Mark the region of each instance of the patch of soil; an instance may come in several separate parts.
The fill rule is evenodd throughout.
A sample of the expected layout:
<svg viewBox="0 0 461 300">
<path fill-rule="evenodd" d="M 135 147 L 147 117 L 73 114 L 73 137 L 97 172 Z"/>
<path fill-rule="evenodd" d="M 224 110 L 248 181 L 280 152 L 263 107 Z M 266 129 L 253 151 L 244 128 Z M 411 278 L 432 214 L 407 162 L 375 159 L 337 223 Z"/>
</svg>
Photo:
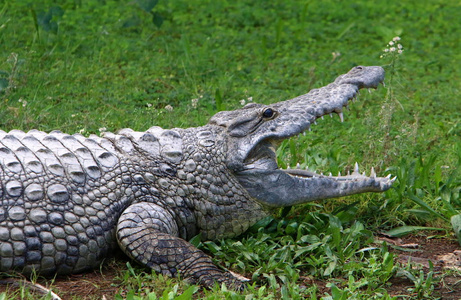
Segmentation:
<svg viewBox="0 0 461 300">
<path fill-rule="evenodd" d="M 425 273 L 429 273 L 429 259 L 432 263 L 436 286 L 432 295 L 441 299 L 461 299 L 461 277 L 454 272 L 445 272 L 446 268 L 461 268 L 461 254 L 460 247 L 456 240 L 434 238 L 430 239 L 425 236 L 411 236 L 400 239 L 385 238 L 389 245 L 395 243 L 395 249 L 390 250 L 394 253 L 396 262 L 406 265 L 410 259 L 414 265 L 420 265 Z M 118 256 L 112 261 L 106 264 L 99 270 L 77 275 L 58 277 L 53 281 L 41 279 L 37 282 L 46 287 L 51 285 L 53 291 L 63 299 L 101 299 L 113 299 L 119 291 L 120 281 L 116 278 L 126 268 L 125 264 L 128 259 L 124 256 Z M 390 295 L 395 296 L 402 295 L 415 296 L 409 289 L 414 287 L 413 282 L 404 276 L 395 276 L 389 281 L 390 285 L 387 289 Z M 322 296 L 330 291 L 326 281 L 319 280 L 308 277 L 302 278 L 302 285 L 308 286 L 314 283 L 319 287 L 318 295 Z M 406 250 L 400 246 L 408 246 L 416 249 Z M 6 287 L 0 285 L 0 292 L 5 291 Z"/>
<path fill-rule="evenodd" d="M 70 299 L 73 297 L 80 299 L 105 299 L 113 299 L 119 290 L 118 286 L 121 282 L 116 278 L 119 274 L 119 269 L 124 266 L 116 265 L 111 265 L 109 266 L 105 266 L 100 270 L 87 273 L 68 276 L 67 278 L 57 279 L 53 285 L 53 290 L 63 299 Z"/>
<path fill-rule="evenodd" d="M 453 299 L 461 299 L 461 276 L 447 271 L 447 269 L 461 270 L 461 247 L 455 239 L 439 238 L 427 238 L 427 236 L 410 236 L 405 238 L 395 239 L 387 237 L 378 240 L 385 241 L 390 245 L 394 245 L 396 247 L 389 246 L 390 251 L 394 253 L 394 260 L 404 266 L 406 266 L 410 260 L 416 269 L 421 267 L 426 277 L 430 269 L 429 260 L 433 265 L 434 278 L 432 282 L 436 285 L 431 295 L 435 298 L 450 300 Z M 415 286 L 413 282 L 403 275 L 397 274 L 388 281 L 389 285 L 386 289 L 391 296 L 412 296 L 416 299 L 423 299 L 411 290 Z M 308 286 L 314 284 L 318 286 L 318 297 L 331 293 L 330 287 L 327 287 L 328 281 L 310 277 L 301 278 L 302 284 Z"/>
<path fill-rule="evenodd" d="M 124 263 L 115 262 L 104 264 L 100 270 L 94 270 L 89 272 L 67 276 L 61 276 L 52 280 L 43 278 L 38 278 L 36 282 L 40 285 L 48 289 L 50 289 L 62 299 L 83 299 L 87 300 L 94 299 L 114 299 L 115 295 L 118 294 L 120 281 L 118 279 L 120 272 L 125 267 Z M 0 293 L 9 290 L 7 291 L 13 292 L 18 289 L 17 285 L 20 281 L 16 281 L 12 286 L 0 285 Z M 31 290 L 31 286 L 27 283 L 26 288 Z M 44 296 L 36 294 L 38 296 Z"/>
<path fill-rule="evenodd" d="M 435 288 L 432 296 L 442 299 L 461 299 L 461 276 L 453 272 L 447 272 L 447 269 L 457 270 L 461 270 L 461 255 L 460 246 L 455 239 L 439 238 L 428 238 L 425 236 L 410 236 L 399 239 L 391 239 L 396 241 L 395 247 L 392 251 L 395 255 L 395 261 L 404 266 L 410 262 L 416 267 L 422 268 L 425 275 L 430 271 L 430 265 L 429 260 L 433 264 L 433 268 Z M 394 296 L 401 295 L 412 295 L 409 289 L 414 287 L 414 283 L 405 276 L 398 274 L 390 279 L 391 286 L 387 289 L 390 295 Z M 400 246 L 406 245 L 416 248 L 406 250 Z"/>
</svg>

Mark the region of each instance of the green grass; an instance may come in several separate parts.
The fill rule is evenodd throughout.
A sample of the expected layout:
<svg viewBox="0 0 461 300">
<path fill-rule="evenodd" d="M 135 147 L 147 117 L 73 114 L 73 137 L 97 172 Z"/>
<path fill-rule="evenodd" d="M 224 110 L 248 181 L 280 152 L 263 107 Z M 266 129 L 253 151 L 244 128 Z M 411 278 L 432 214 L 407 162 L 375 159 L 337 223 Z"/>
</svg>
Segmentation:
<svg viewBox="0 0 461 300">
<path fill-rule="evenodd" d="M 404 225 L 442 227 L 451 232 L 450 219 L 461 210 L 461 165 L 460 36 L 461 5 L 456 1 L 231 1 L 219 0 L 159 1 L 152 11 L 134 1 L 89 0 L 85 1 L 31 1 L 4 1 L 0 5 L 0 129 L 7 131 L 13 129 L 97 133 L 102 128 L 112 131 L 127 127 L 142 131 L 154 125 L 165 127 L 187 127 L 203 125 L 218 110 L 239 108 L 241 100 L 270 103 L 291 98 L 326 84 L 355 65 L 384 65 L 387 71 L 386 87 L 369 94 L 364 91 L 340 124 L 339 118 L 326 118 L 306 136 L 285 141 L 278 152 L 279 164 L 285 166 L 300 162 L 319 172 L 336 172 L 351 169 L 356 160 L 367 170 L 374 165 L 380 175 L 391 173 L 398 176 L 394 188 L 383 194 L 367 194 L 302 206 L 278 213 L 276 217 L 238 239 L 206 243 L 201 246 L 210 251 L 220 264 L 250 276 L 261 289 L 251 288 L 245 293 L 256 298 L 390 299 L 385 287 L 389 277 L 405 268 L 395 263 L 385 246 L 367 250 L 373 233 Z M 415 273 L 413 298 L 430 297 L 432 278 Z M 396 60 L 391 57 L 380 58 L 386 45 L 395 36 L 400 36 L 404 51 Z M 221 289 L 203 292 L 183 287 L 187 292 L 202 297 L 243 298 L 237 293 Z M 317 286 L 305 283 L 308 276 L 330 282 L 329 297 L 318 293 Z M 152 297 L 175 298 L 178 281 L 161 283 L 166 292 Z M 126 275 L 126 288 L 133 299 L 141 295 L 141 289 Z M 159 15 L 164 21 L 159 29 Z"/>
</svg>

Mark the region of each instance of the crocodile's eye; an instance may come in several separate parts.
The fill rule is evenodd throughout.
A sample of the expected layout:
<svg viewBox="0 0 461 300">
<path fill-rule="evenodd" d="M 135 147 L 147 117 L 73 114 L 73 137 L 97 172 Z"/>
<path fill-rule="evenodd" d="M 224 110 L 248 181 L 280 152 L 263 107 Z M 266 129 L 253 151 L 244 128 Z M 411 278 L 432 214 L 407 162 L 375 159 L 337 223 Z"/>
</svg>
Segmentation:
<svg viewBox="0 0 461 300">
<path fill-rule="evenodd" d="M 262 115 L 263 115 L 264 118 L 268 119 L 272 118 L 275 114 L 274 110 L 270 108 L 268 108 L 264 110 Z"/>
</svg>

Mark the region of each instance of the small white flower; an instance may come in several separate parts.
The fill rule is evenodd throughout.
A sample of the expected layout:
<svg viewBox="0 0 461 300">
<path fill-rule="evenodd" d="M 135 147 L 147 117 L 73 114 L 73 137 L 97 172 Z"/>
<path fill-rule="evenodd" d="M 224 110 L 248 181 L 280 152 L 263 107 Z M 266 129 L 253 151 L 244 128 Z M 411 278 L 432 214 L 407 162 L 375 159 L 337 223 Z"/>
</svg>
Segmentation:
<svg viewBox="0 0 461 300">
<path fill-rule="evenodd" d="M 398 36 L 397 36 L 393 38 L 393 41 L 399 41 L 402 39 Z"/>
<path fill-rule="evenodd" d="M 389 52 L 389 49 L 387 47 L 385 50 L 384 48 L 384 52 Z"/>
<path fill-rule="evenodd" d="M 83 128 L 80 130 L 79 131 L 80 134 L 84 134 L 85 133 L 85 129 Z"/>
<path fill-rule="evenodd" d="M 389 43 L 390 46 L 393 46 L 394 44 L 393 40 L 392 42 L 391 40 Z"/>
<path fill-rule="evenodd" d="M 243 107 L 246 103 L 245 99 L 241 99 L 243 100 L 240 100 L 240 103 Z"/>
<path fill-rule="evenodd" d="M 199 99 L 197 98 L 195 98 L 191 100 L 191 104 L 193 108 L 197 108 L 198 103 Z"/>
<path fill-rule="evenodd" d="M 165 107 L 165 111 L 166 110 L 170 112 L 173 111 L 173 107 L 170 105 L 166 105 Z"/>
<path fill-rule="evenodd" d="M 99 132 L 102 133 L 107 131 L 107 128 L 105 127 L 101 127 L 100 129 L 99 127 Z"/>
<path fill-rule="evenodd" d="M 398 52 L 397 50 L 398 54 L 402 54 L 403 50 L 398 50 Z"/>
<path fill-rule="evenodd" d="M 22 103 L 22 107 L 26 107 L 27 105 L 27 101 L 22 99 L 21 97 L 18 101 L 20 103 Z"/>
<path fill-rule="evenodd" d="M 391 52 L 395 52 L 396 50 L 396 48 L 394 47 L 392 47 L 388 50 Z"/>
<path fill-rule="evenodd" d="M 148 108 L 152 107 L 152 104 L 150 103 L 148 103 L 146 104 Z"/>
<path fill-rule="evenodd" d="M 72 114 L 71 117 L 73 118 L 77 116 L 77 114 Z"/>
<path fill-rule="evenodd" d="M 398 44 L 397 47 L 399 49 L 403 49 L 403 46 L 400 44 Z"/>
<path fill-rule="evenodd" d="M 253 101 L 253 97 L 251 97 L 247 98 L 248 103 L 249 102 L 252 102 Z"/>
</svg>

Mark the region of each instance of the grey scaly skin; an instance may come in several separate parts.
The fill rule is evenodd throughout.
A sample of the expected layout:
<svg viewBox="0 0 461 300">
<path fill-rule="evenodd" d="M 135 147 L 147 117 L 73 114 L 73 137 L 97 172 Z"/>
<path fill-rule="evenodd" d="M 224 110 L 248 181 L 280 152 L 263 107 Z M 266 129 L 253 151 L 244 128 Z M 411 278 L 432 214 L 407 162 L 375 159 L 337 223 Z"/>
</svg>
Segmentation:
<svg viewBox="0 0 461 300">
<path fill-rule="evenodd" d="M 315 200 L 368 192 L 381 192 L 387 190 L 394 180 L 388 178 L 359 175 L 357 170 L 352 175 L 335 177 L 319 175 L 305 170 L 283 170 L 277 167 L 275 150 L 281 141 L 306 131 L 317 118 L 333 112 L 342 115 L 342 110 L 361 88 L 375 88 L 384 80 L 384 70 L 380 67 L 359 67 L 339 77 L 333 83 L 302 96 L 270 105 L 250 104 L 239 110 L 218 112 L 204 127 L 165 130 L 155 126 L 142 133 L 125 128 L 116 134 L 107 133 L 100 137 L 93 135 L 87 138 L 78 134 L 70 135 L 55 131 L 48 133 L 33 130 L 26 133 L 16 130 L 0 133 L 0 271 L 17 271 L 27 274 L 38 272 L 43 275 L 78 273 L 96 267 L 117 245 L 130 257 L 141 264 L 167 275 L 178 276 L 210 288 L 214 283 L 224 283 L 238 289 L 243 288 L 243 281 L 214 265 L 209 257 L 186 241 L 200 233 L 203 241 L 237 236 L 266 215 L 271 207 L 289 206 Z"/>
</svg>

